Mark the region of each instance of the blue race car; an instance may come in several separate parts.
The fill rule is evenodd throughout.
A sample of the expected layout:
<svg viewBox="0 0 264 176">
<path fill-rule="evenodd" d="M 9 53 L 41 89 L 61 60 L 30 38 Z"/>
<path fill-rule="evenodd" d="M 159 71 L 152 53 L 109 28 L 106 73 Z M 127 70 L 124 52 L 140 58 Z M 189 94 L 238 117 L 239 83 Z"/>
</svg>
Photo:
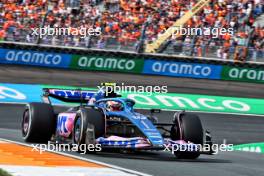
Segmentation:
<svg viewBox="0 0 264 176">
<path fill-rule="evenodd" d="M 43 103 L 29 103 L 24 112 L 22 122 L 22 133 L 23 139 L 27 142 L 39 142 L 58 141 L 61 143 L 74 144 L 79 146 L 83 144 L 87 145 L 91 144 L 98 145 L 103 149 L 138 150 L 160 150 L 171 151 L 176 157 L 192 159 L 198 158 L 200 154 L 212 154 L 212 150 L 204 151 L 202 149 L 204 145 L 212 146 L 211 136 L 208 131 L 204 131 L 200 120 L 198 116 L 184 111 L 175 112 L 170 123 L 158 123 L 158 119 L 153 114 L 161 111 L 157 109 L 152 109 L 150 115 L 144 115 L 136 112 L 133 107 L 135 103 L 133 100 L 121 97 L 114 92 L 107 92 L 101 89 L 97 92 L 84 90 L 73 90 L 45 88 L 42 95 Z M 54 98 L 61 101 L 75 103 L 77 102 L 81 104 L 75 107 L 69 108 L 60 112 L 55 112 L 54 108 L 51 104 L 50 98 Z"/>
</svg>

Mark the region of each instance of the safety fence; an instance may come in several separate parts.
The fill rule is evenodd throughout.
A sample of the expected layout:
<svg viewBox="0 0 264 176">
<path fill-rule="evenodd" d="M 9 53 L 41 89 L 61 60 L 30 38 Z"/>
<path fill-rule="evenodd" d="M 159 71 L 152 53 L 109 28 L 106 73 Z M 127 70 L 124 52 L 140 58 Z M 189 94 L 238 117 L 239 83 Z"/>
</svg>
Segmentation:
<svg viewBox="0 0 264 176">
<path fill-rule="evenodd" d="M 62 36 L 55 38 L 50 36 L 46 36 L 41 40 L 41 44 L 57 46 L 68 46 L 97 49 L 112 50 L 128 51 L 132 52 L 137 51 L 140 43 L 141 42 L 134 39 L 122 39 L 115 37 L 106 36 L 102 38 L 98 37 L 84 38 L 76 39 L 68 37 Z M 182 56 L 205 57 L 215 58 L 229 60 L 236 60 L 236 53 L 242 54 L 241 47 L 237 46 L 223 47 L 223 43 L 217 43 L 212 42 L 207 44 L 196 45 L 196 44 L 190 41 L 191 42 L 170 41 L 167 45 L 166 49 L 163 50 L 163 54 L 178 55 Z M 247 47 L 246 56 L 241 58 L 245 61 L 264 62 L 264 49 L 256 49 L 252 47 Z M 7 36 L 6 41 L 18 41 L 28 43 L 37 43 L 37 37 L 33 37 L 29 41 L 25 35 L 19 35 L 14 37 L 13 35 L 11 36 Z M 23 34 L 23 32 L 20 33 Z"/>
<path fill-rule="evenodd" d="M 22 45 L 21 47 L 6 44 L 4 45 L 0 45 L 0 64 L 8 64 L 25 65 L 45 67 L 81 70 L 98 71 L 107 71 L 129 73 L 141 74 L 160 75 L 176 77 L 182 77 L 206 79 L 221 80 L 242 81 L 260 83 L 264 83 L 264 70 L 262 65 L 255 64 L 228 62 L 229 61 L 224 62 L 219 60 L 206 60 L 197 58 L 193 59 L 185 57 L 175 57 L 166 55 L 149 55 L 111 51 L 93 50 L 88 51 L 86 50 L 76 50 L 73 48 L 68 49 L 64 48 L 51 48 L 47 49 L 47 47 L 31 46 L 31 47 Z"/>
</svg>

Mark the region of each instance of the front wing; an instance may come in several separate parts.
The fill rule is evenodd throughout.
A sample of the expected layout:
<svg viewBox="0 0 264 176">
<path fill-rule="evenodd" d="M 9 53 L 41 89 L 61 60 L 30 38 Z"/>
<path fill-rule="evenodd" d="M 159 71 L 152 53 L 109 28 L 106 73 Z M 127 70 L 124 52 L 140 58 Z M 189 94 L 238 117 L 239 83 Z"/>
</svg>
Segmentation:
<svg viewBox="0 0 264 176">
<path fill-rule="evenodd" d="M 146 150 L 159 150 L 170 151 L 177 152 L 175 151 L 188 152 L 197 152 L 205 154 L 213 154 L 210 152 L 201 152 L 201 146 L 190 142 L 187 142 L 183 140 L 178 140 L 174 141 L 170 139 L 167 138 L 163 139 L 163 145 L 162 145 L 158 147 L 153 147 L 149 140 L 145 138 L 141 137 L 126 138 L 117 136 L 111 136 L 106 138 L 102 137 L 101 137 L 95 140 L 97 144 L 101 144 L 102 148 L 116 148 L 125 149 Z"/>
</svg>

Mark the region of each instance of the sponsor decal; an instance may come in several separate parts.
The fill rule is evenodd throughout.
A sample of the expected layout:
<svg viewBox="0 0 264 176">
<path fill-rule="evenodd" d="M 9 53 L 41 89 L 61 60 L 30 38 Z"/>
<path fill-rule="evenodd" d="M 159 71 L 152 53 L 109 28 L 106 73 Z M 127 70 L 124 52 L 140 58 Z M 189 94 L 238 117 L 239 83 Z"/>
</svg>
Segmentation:
<svg viewBox="0 0 264 176">
<path fill-rule="evenodd" d="M 52 89 L 51 88 L 50 93 L 58 96 L 68 98 L 79 99 L 83 98 L 81 99 L 89 100 L 95 93 L 94 91 L 74 90 L 62 90 L 56 89 Z"/>
<path fill-rule="evenodd" d="M 143 120 L 147 119 L 147 117 L 140 114 L 136 114 L 131 117 L 137 120 Z"/>
<path fill-rule="evenodd" d="M 143 65 L 144 60 L 142 59 L 134 59 L 114 57 L 94 56 L 86 56 L 74 55 L 72 60 L 71 67 L 72 68 L 76 69 L 93 70 L 115 71 L 130 72 L 137 73 L 141 73 Z"/>
<path fill-rule="evenodd" d="M 15 64 L 32 65 L 36 66 L 55 67 L 68 68 L 71 59 L 71 55 L 54 53 L 43 52 L 39 52 L 26 50 L 16 50 L 0 49 L 0 63 L 9 64 Z"/>
<path fill-rule="evenodd" d="M 242 81 L 253 82 L 260 83 L 264 83 L 264 70 L 260 69 L 250 68 L 243 68 L 227 66 L 225 66 L 223 67 L 222 78 L 224 80 L 229 80 Z"/>
<path fill-rule="evenodd" d="M 220 75 L 222 68 L 222 66 L 211 65 L 205 64 L 200 64 L 188 63 L 180 62 L 166 61 L 150 60 L 150 59 L 145 61 L 143 73 L 150 74 L 162 75 L 180 77 L 204 78 L 211 79 L 220 79 Z"/>
</svg>

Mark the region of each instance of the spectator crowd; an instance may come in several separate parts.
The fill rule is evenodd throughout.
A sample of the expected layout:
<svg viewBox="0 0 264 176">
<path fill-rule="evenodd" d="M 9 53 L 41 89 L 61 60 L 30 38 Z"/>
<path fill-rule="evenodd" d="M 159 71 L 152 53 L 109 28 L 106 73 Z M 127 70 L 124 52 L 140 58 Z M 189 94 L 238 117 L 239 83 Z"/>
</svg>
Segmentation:
<svg viewBox="0 0 264 176">
<path fill-rule="evenodd" d="M 102 34 L 96 37 L 81 37 L 81 35 L 53 36 L 45 36 L 40 42 L 46 44 L 82 47 L 90 45 L 99 48 L 103 48 L 117 44 L 121 47 L 127 46 L 133 48 L 137 46 L 140 40 L 144 40 L 145 44 L 153 42 L 155 40 L 196 4 L 198 0 L 91 0 L 1 0 L 0 5 L 0 40 L 35 43 L 39 40 L 38 36 L 32 35 L 32 29 L 47 26 L 58 28 L 101 28 Z M 250 52 L 250 56 L 254 61 L 259 57 L 264 57 L 264 0 L 211 0 L 202 10 L 191 18 L 184 26 L 194 28 L 233 28 L 234 35 L 227 34 L 216 37 L 200 35 L 194 36 L 172 36 L 170 40 L 170 45 L 173 51 L 179 54 L 211 57 L 210 52 L 214 52 L 216 57 L 224 59 L 230 59 L 235 57 L 235 59 L 243 59 L 241 53 Z"/>
</svg>

